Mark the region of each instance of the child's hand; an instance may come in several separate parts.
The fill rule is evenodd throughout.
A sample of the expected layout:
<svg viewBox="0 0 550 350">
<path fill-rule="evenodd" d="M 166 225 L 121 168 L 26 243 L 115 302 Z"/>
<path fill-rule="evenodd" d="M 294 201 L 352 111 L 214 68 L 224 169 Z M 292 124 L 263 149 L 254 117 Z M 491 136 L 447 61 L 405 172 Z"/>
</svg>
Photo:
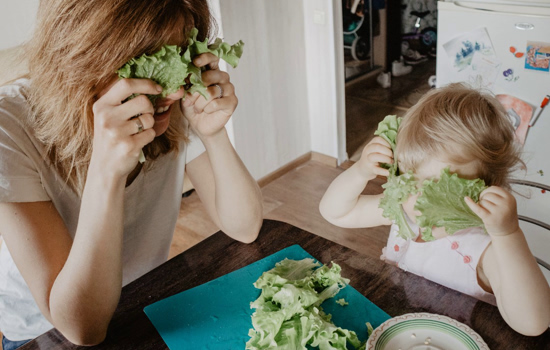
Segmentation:
<svg viewBox="0 0 550 350">
<path fill-rule="evenodd" d="M 378 175 L 384 176 L 388 177 L 389 173 L 388 169 L 381 167 L 379 163 L 393 164 L 393 153 L 390 145 L 387 141 L 380 137 L 374 137 L 364 148 L 360 159 L 357 163 L 360 171 L 363 176 L 368 179 L 372 179 Z"/>
<path fill-rule="evenodd" d="M 483 220 L 487 232 L 492 236 L 505 236 L 516 232 L 519 228 L 519 224 L 517 212 L 516 201 L 514 197 L 507 191 L 497 186 L 492 186 L 481 192 L 479 202 L 475 203 L 471 198 L 465 196 L 465 201 L 471 210 Z"/>
</svg>

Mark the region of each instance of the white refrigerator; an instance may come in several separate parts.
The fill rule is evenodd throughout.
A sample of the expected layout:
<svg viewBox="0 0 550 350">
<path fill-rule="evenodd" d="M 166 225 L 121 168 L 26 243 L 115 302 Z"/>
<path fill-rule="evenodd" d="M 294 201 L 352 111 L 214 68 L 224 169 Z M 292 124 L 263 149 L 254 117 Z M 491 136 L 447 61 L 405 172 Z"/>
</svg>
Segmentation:
<svg viewBox="0 0 550 350">
<path fill-rule="evenodd" d="M 537 258 L 546 277 L 550 282 L 550 105 L 542 110 L 540 106 L 550 92 L 550 73 L 548 65 L 550 58 L 550 0 L 507 1 L 485 0 L 481 1 L 438 1 L 438 32 L 436 78 L 437 86 L 443 86 L 451 82 L 463 81 L 480 88 L 491 90 L 504 105 L 517 128 L 518 141 L 522 146 L 526 169 L 515 172 L 514 176 L 521 184 L 514 185 L 521 225 L 533 253 Z M 528 126 L 537 113 L 538 118 L 533 126 Z"/>
</svg>

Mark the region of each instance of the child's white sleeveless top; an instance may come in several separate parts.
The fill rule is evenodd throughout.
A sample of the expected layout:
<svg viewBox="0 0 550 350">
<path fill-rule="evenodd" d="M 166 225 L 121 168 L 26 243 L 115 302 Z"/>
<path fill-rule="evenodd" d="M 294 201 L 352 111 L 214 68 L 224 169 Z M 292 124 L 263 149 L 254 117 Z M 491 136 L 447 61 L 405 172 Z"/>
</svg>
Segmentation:
<svg viewBox="0 0 550 350">
<path fill-rule="evenodd" d="M 484 233 L 483 229 L 479 227 L 474 227 L 458 231 L 453 235 L 427 242 L 416 242 L 420 231 L 418 226 L 407 218 L 410 228 L 418 235 L 413 239 L 404 239 L 398 236 L 398 225 L 392 224 L 387 245 L 382 251 L 381 259 L 396 265 L 405 271 L 410 272 L 447 287 L 472 296 L 483 301 L 496 305 L 496 300 L 494 295 L 483 290 L 478 283 L 477 274 L 477 266 L 481 256 L 491 241 L 490 235 Z"/>
</svg>

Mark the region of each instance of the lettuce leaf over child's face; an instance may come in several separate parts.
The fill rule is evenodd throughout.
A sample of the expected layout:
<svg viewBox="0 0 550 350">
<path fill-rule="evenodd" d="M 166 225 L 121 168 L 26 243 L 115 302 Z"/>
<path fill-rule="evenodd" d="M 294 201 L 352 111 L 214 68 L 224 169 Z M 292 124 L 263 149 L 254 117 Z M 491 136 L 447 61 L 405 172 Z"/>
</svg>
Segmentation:
<svg viewBox="0 0 550 350">
<path fill-rule="evenodd" d="M 418 198 L 414 208 L 422 213 L 417 219 L 417 224 L 422 228 L 422 238 L 426 241 L 433 240 L 432 227 L 444 227 L 447 234 L 451 235 L 460 230 L 472 227 L 484 227 L 483 221 L 468 207 L 463 198 L 467 196 L 478 202 L 480 193 L 487 188 L 484 181 L 480 179 L 471 180 L 460 178 L 456 173 L 451 174 L 448 167 L 441 171 L 440 179 L 436 180 L 425 180 L 422 185 L 421 189 L 421 194 Z"/>
<path fill-rule="evenodd" d="M 442 169 L 440 179 L 425 180 L 420 187 L 411 171 L 400 175 L 397 160 L 389 169 L 390 173 L 384 186 L 384 195 L 380 202 L 379 206 L 383 211 L 383 216 L 393 221 L 398 227 L 398 235 L 405 239 L 414 239 L 417 235 L 408 225 L 402 205 L 410 196 L 420 192 L 414 208 L 422 214 L 416 217 L 416 222 L 421 229 L 422 237 L 425 241 L 433 240 L 432 227 L 441 227 L 445 228 L 446 233 L 451 235 L 460 230 L 470 227 L 484 227 L 482 220 L 470 210 L 463 198 L 467 196 L 477 202 L 482 191 L 487 188 L 483 180 L 479 179 L 471 180 L 459 178 L 457 174 L 451 174 L 448 168 Z M 402 119 L 395 116 L 387 116 L 379 125 L 378 130 L 374 133 L 389 142 L 394 152 L 397 144 L 397 130 Z"/>
</svg>

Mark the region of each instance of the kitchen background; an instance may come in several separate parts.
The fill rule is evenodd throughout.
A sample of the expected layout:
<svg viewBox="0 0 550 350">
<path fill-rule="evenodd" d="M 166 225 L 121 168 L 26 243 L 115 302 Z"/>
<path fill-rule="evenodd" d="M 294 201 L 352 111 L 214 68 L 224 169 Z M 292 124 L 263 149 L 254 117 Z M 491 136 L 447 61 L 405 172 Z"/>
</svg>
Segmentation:
<svg viewBox="0 0 550 350">
<path fill-rule="evenodd" d="M 548 65 L 550 34 L 550 0 L 494 0 L 439 3 L 434 0 L 302 0 L 209 0 L 218 22 L 220 36 L 231 43 L 242 39 L 245 43 L 244 55 L 237 70 L 228 67 L 239 98 L 239 106 L 228 127 L 235 148 L 252 174 L 262 184 L 269 211 L 286 200 L 276 196 L 287 190 L 286 197 L 299 196 L 305 190 L 314 195 L 304 197 L 315 202 L 348 159 L 357 160 L 363 145 L 370 140 L 378 122 L 387 114 L 401 115 L 434 85 L 459 80 L 490 84 L 496 93 L 518 98 L 536 112 L 544 96 L 550 93 Z M 531 232 L 530 244 L 536 255 L 549 261 L 550 247 L 547 220 L 550 163 L 544 156 L 550 145 L 546 133 L 550 126 L 550 108 L 546 108 L 525 138 L 528 171 L 517 175 L 529 183 L 518 190 L 524 196 L 518 196 L 520 214 L 534 220 L 522 222 L 525 231 Z M 39 0 L 19 0 L 0 4 L 0 78 L 0 82 L 25 69 L 23 62 L 14 59 L 20 45 L 30 36 Z M 479 72 L 472 73 L 474 64 L 481 58 L 473 45 L 472 55 L 461 62 L 466 66 L 459 69 L 451 52 L 464 41 L 477 38 L 489 39 L 492 61 L 484 60 Z M 526 66 L 526 56 L 534 46 L 540 47 L 534 56 L 542 62 L 542 67 Z M 314 231 L 333 237 L 345 233 L 327 225 Z M 280 176 L 287 176 L 288 181 L 302 181 L 301 186 L 291 187 L 274 182 Z M 291 222 L 299 219 L 289 211 L 273 217 Z M 296 226 L 309 228 L 317 218 L 316 213 Z M 357 249 L 358 235 L 354 234 L 346 245 Z M 311 159 L 338 170 L 322 168 L 307 162 Z M 202 214 L 196 214 L 197 222 L 205 220 Z M 435 33 L 436 47 L 429 42 Z M 292 170 L 302 171 L 302 180 Z M 435 27 L 435 32 L 421 31 Z M 317 183 L 316 177 L 327 177 Z M 314 202 L 308 208 L 317 210 Z M 208 224 L 202 231 L 212 230 Z"/>
</svg>

